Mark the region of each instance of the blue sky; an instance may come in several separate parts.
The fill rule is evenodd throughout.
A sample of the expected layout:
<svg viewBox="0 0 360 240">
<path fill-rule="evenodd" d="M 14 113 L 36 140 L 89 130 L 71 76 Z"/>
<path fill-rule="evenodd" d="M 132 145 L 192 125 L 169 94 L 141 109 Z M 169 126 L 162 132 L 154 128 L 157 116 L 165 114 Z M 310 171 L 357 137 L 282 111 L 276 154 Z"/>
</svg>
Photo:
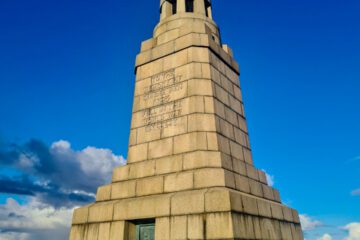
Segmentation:
<svg viewBox="0 0 360 240">
<path fill-rule="evenodd" d="M 285 203 L 299 210 L 310 222 L 307 239 L 317 239 L 327 232 L 334 239 L 343 239 L 350 231 L 342 227 L 360 221 L 360 188 L 360 66 L 360 2 L 355 0 L 304 0 L 300 1 L 282 0 L 255 0 L 251 1 L 227 0 L 213 0 L 214 19 L 220 27 L 223 42 L 230 45 L 241 67 L 241 80 L 255 164 L 272 175 Z M 74 203 L 67 206 L 58 206 L 54 199 L 50 199 L 36 182 L 51 175 L 51 191 L 56 192 L 63 189 L 58 176 L 68 176 L 66 167 L 73 167 L 69 159 L 74 158 L 78 161 L 76 168 L 84 182 L 94 169 L 85 169 L 81 164 L 83 158 L 90 157 L 95 161 L 100 157 L 114 165 L 121 163 L 126 156 L 130 124 L 134 81 L 134 62 L 142 41 L 151 37 L 152 31 L 158 20 L 158 1 L 92 0 L 33 1 L 17 0 L 2 0 L 0 5 L 0 147 L 4 153 L 15 150 L 28 152 L 41 151 L 44 161 L 36 164 L 18 160 L 21 154 L 13 157 L 11 163 L 5 161 L 5 155 L 0 155 L 0 173 L 2 186 L 0 192 L 0 207 L 21 210 L 22 205 L 35 211 L 42 203 L 58 213 L 59 220 L 72 206 L 93 196 L 88 196 L 103 179 L 85 185 L 80 181 L 76 183 L 88 190 L 76 196 L 60 195 Z M 46 239 L 38 230 L 24 229 L 23 239 Z M 9 194 L 4 186 L 5 180 L 12 184 L 20 184 L 17 194 Z M 40 197 L 37 193 L 20 194 L 20 186 L 40 189 Z M 40 168 L 47 161 L 51 162 L 49 169 Z M 112 169 L 105 169 L 102 176 L 107 177 Z M 66 186 L 70 189 L 77 186 L 69 181 Z M 16 202 L 8 201 L 12 197 Z M 38 226 L 42 229 L 50 226 Z"/>
</svg>

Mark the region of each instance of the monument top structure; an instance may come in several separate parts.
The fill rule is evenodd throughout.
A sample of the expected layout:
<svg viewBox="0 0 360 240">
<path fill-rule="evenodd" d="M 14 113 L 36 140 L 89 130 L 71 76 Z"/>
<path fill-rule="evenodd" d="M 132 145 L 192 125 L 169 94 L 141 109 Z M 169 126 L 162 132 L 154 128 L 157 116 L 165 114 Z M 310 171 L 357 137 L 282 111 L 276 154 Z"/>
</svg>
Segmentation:
<svg viewBox="0 0 360 240">
<path fill-rule="evenodd" d="M 211 1 L 209 0 L 160 0 L 160 6 L 161 20 L 168 18 L 179 13 L 190 13 L 199 15 L 203 15 L 211 19 L 212 17 Z"/>
</svg>

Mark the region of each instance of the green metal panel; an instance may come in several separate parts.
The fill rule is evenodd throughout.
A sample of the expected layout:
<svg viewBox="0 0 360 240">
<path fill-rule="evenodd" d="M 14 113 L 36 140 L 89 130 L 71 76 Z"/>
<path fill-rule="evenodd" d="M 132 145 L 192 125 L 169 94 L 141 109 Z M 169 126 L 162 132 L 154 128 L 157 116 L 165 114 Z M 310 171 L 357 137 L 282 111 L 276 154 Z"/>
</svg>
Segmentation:
<svg viewBox="0 0 360 240">
<path fill-rule="evenodd" d="M 154 239 L 155 228 L 155 224 L 139 224 L 136 229 L 137 231 L 137 240 L 154 240 L 155 238 Z"/>
</svg>

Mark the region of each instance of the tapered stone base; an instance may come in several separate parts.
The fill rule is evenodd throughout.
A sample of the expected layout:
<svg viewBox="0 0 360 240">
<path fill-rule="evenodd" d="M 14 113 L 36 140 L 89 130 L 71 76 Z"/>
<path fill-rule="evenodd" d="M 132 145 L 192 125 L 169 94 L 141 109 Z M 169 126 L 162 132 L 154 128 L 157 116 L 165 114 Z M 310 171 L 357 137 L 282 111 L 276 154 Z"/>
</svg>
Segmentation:
<svg viewBox="0 0 360 240">
<path fill-rule="evenodd" d="M 190 191 L 114 201 L 99 202 L 76 210 L 74 214 L 70 240 L 124 240 L 137 239 L 130 236 L 134 234 L 131 225 L 136 221 L 153 219 L 155 223 L 155 240 L 175 239 L 177 240 L 184 239 L 285 239 L 302 240 L 303 238 L 297 211 L 275 202 L 262 199 L 243 193 L 226 188 L 209 188 L 211 189 Z"/>
<path fill-rule="evenodd" d="M 156 27 L 152 38 L 142 43 L 140 53 L 137 57 L 135 66 L 136 78 L 133 111 L 127 159 L 127 165 L 114 169 L 112 181 L 109 185 L 99 187 L 95 203 L 76 210 L 74 214 L 70 240 L 132 240 L 155 239 L 159 240 L 208 239 L 286 239 L 303 240 L 298 213 L 282 205 L 279 192 L 268 185 L 265 173 L 255 167 L 252 157 L 239 78 L 240 70 L 229 46 L 222 44 L 220 32 L 214 21 L 205 14 L 204 1 L 194 0 L 195 13 L 181 12 L 168 16 L 172 0 L 163 3 L 162 19 Z M 178 0 L 179 9 L 185 10 L 185 0 Z M 148 230 L 142 239 L 141 229 Z"/>
</svg>

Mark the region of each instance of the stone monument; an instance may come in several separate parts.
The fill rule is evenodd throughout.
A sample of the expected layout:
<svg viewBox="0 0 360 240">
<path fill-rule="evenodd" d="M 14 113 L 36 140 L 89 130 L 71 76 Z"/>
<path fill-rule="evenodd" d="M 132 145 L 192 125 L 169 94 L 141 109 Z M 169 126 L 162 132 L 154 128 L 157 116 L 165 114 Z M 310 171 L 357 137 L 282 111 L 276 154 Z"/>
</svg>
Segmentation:
<svg viewBox="0 0 360 240">
<path fill-rule="evenodd" d="M 161 16 L 152 38 L 142 43 L 140 53 L 137 57 L 135 66 L 136 80 L 127 165 L 114 169 L 111 184 L 99 187 L 95 203 L 75 210 L 69 240 L 108 240 L 229 239 L 286 239 L 303 240 L 298 212 L 283 205 L 280 199 L 279 192 L 268 185 L 265 173 L 255 168 L 251 153 L 239 78 L 239 67 L 230 48 L 222 42 L 219 30 L 212 18 L 211 0 L 161 0 L 160 5 Z"/>
</svg>

